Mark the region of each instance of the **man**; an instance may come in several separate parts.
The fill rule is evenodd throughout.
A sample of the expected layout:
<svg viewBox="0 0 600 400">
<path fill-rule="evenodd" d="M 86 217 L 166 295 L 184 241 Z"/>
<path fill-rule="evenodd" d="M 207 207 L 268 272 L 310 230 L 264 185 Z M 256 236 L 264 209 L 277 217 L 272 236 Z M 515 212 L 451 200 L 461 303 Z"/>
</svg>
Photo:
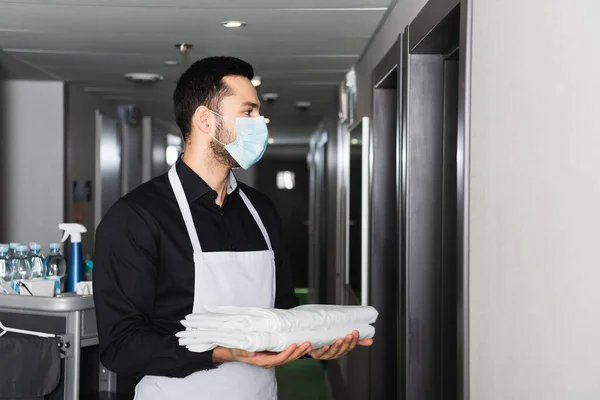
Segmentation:
<svg viewBox="0 0 600 400">
<path fill-rule="evenodd" d="M 277 388 L 273 367 L 291 362 L 307 355 L 324 360 L 337 358 L 352 350 L 357 344 L 370 345 L 372 341 L 359 341 L 357 331 L 328 347 L 313 350 L 309 343 L 291 347 L 280 353 L 254 353 L 219 347 L 204 353 L 193 353 L 178 345 L 175 334 L 184 329 L 179 322 L 192 312 L 203 312 L 204 305 L 225 305 L 290 308 L 298 304 L 293 292 L 290 265 L 283 248 L 278 216 L 271 201 L 263 194 L 237 181 L 230 169 L 240 166 L 247 169 L 262 157 L 268 140 L 267 124 L 260 115 L 260 103 L 251 81 L 254 74 L 252 67 L 237 58 L 218 57 L 197 61 L 181 76 L 174 93 L 175 118 L 185 140 L 185 152 L 168 174 L 159 177 L 134 190 L 115 204 L 97 229 L 95 258 L 94 291 L 99 332 L 101 362 L 116 374 L 143 377 L 135 389 L 137 400 L 191 399 L 262 400 L 277 398 Z"/>
</svg>

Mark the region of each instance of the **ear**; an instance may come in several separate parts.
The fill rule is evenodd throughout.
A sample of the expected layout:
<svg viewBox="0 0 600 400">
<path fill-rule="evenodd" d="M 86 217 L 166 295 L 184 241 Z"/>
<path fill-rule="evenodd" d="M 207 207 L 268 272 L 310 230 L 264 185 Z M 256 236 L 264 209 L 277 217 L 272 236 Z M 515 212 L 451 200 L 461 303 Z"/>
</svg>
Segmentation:
<svg viewBox="0 0 600 400">
<path fill-rule="evenodd" d="M 211 134 L 211 125 L 214 125 L 214 118 L 213 114 L 209 111 L 207 107 L 203 106 L 199 106 L 195 111 L 192 118 L 192 126 L 198 131 L 207 134 Z"/>
</svg>

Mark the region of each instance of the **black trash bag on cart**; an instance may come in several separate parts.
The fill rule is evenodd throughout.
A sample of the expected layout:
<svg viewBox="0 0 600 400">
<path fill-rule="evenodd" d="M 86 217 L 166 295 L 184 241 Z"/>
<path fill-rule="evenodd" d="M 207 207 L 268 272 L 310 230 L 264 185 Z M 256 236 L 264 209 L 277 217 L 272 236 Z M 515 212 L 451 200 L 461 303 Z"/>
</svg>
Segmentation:
<svg viewBox="0 0 600 400">
<path fill-rule="evenodd" d="M 46 338 L 9 332 L 0 337 L 0 399 L 38 400 L 49 394 L 56 389 L 60 381 L 61 367 L 60 338 Z"/>
</svg>

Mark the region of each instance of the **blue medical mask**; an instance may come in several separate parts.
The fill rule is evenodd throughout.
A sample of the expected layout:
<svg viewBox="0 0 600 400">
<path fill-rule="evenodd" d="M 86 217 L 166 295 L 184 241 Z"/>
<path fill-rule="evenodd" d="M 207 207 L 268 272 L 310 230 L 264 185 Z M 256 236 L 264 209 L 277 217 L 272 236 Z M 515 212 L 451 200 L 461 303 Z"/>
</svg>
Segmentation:
<svg viewBox="0 0 600 400">
<path fill-rule="evenodd" d="M 229 144 L 225 144 L 213 137 L 213 139 L 223 145 L 228 152 L 243 169 L 247 169 L 260 160 L 266 150 L 268 141 L 268 129 L 264 117 L 248 117 L 244 118 L 236 118 L 235 122 L 236 130 L 236 140 Z M 211 110 L 210 111 L 223 119 L 231 120 Z"/>
</svg>

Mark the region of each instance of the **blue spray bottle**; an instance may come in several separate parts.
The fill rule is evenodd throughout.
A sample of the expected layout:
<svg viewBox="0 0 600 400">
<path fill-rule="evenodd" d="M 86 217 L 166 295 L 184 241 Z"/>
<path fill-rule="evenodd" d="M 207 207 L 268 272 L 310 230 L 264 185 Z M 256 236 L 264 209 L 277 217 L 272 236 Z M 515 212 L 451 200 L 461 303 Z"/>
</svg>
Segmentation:
<svg viewBox="0 0 600 400">
<path fill-rule="evenodd" d="M 71 238 L 70 255 L 68 262 L 66 286 L 66 292 L 76 292 L 76 284 L 83 280 L 83 257 L 81 243 L 81 234 L 87 232 L 87 230 L 83 225 L 74 223 L 64 223 L 59 225 L 59 229 L 64 230 L 64 235 L 61 242 L 65 242 L 69 237 Z"/>
</svg>

